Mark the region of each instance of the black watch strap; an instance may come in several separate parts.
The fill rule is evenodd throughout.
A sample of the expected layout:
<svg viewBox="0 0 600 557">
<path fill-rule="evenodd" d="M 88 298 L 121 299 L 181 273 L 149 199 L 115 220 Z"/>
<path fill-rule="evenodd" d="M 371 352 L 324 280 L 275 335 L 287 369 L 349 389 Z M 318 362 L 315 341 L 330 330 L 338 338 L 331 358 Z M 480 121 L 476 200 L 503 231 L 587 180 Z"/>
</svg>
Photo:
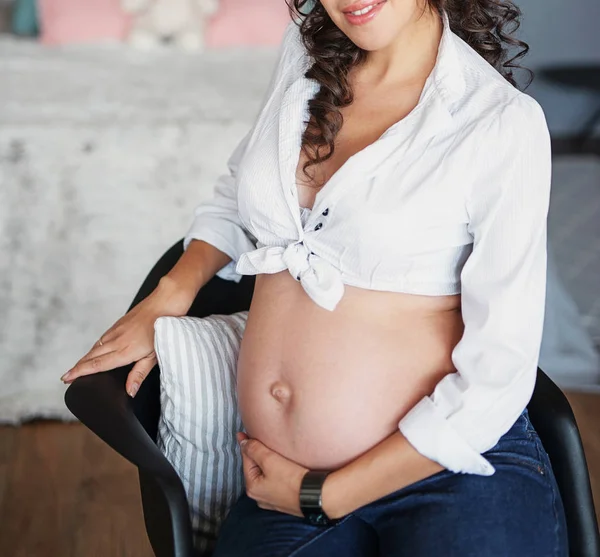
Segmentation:
<svg viewBox="0 0 600 557">
<path fill-rule="evenodd" d="M 322 487 L 327 475 L 331 472 L 327 471 L 310 470 L 303 477 L 300 490 L 300 507 L 305 518 L 313 525 L 330 525 L 336 522 L 328 517 L 322 508 Z"/>
</svg>

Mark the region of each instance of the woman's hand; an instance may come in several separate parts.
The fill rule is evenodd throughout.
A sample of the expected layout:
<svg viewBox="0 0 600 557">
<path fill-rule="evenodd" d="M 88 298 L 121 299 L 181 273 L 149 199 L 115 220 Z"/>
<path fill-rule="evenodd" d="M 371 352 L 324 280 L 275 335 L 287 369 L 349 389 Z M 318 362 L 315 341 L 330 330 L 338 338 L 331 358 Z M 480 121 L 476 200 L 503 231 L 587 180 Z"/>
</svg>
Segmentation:
<svg viewBox="0 0 600 557">
<path fill-rule="evenodd" d="M 131 397 L 135 396 L 142 382 L 153 368 L 157 361 L 154 349 L 154 321 L 162 315 L 181 316 L 186 314 L 194 299 L 192 295 L 184 290 L 168 276 L 164 276 L 154 291 L 122 317 L 102 335 L 89 352 L 85 355 L 68 371 L 61 378 L 65 384 L 70 384 L 78 377 L 109 370 L 136 362 L 129 374 L 126 383 L 126 391 Z"/>
<path fill-rule="evenodd" d="M 303 467 L 273 451 L 256 439 L 249 439 L 247 435 L 241 432 L 236 435 L 241 448 L 246 489 L 247 495 L 256 501 L 260 508 L 282 512 L 300 517 L 304 516 L 300 508 L 299 497 L 302 479 L 308 469 Z"/>
</svg>

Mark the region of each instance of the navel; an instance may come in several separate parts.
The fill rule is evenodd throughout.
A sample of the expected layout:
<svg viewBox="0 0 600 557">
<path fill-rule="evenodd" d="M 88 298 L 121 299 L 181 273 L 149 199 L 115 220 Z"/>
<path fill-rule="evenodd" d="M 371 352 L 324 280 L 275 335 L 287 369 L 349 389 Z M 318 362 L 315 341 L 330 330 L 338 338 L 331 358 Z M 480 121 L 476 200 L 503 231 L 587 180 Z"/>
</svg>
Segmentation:
<svg viewBox="0 0 600 557">
<path fill-rule="evenodd" d="M 282 403 L 287 403 L 291 398 L 291 390 L 288 385 L 280 381 L 276 381 L 271 385 L 270 392 L 273 397 L 278 401 Z"/>
</svg>

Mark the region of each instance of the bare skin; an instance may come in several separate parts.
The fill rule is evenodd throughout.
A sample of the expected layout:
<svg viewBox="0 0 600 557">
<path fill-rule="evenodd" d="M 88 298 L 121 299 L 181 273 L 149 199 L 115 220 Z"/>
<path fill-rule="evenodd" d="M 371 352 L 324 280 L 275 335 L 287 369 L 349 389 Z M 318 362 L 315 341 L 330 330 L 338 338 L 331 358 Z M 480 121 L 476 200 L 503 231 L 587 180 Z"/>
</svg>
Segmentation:
<svg viewBox="0 0 600 557">
<path fill-rule="evenodd" d="M 346 286 L 345 296 L 332 313 L 315 305 L 289 273 L 258 276 L 238 361 L 238 400 L 243 422 L 250 437 L 257 439 L 276 452 L 308 468 L 336 470 L 396 431 L 399 419 L 446 374 L 454 370 L 449 354 L 462 335 L 462 319 L 458 308 L 459 296 L 430 297 L 372 291 Z"/>
<path fill-rule="evenodd" d="M 449 355 L 463 333 L 459 295 L 434 297 L 367 290 L 346 285 L 344 296 L 334 312 L 320 308 L 307 296 L 302 287 L 287 270 L 275 274 L 258 276 L 238 362 L 238 393 L 243 422 L 249 436 L 260 440 L 271 449 L 308 468 L 336 469 L 351 461 L 395 431 L 400 418 L 446 374 L 455 370 Z M 316 184 L 309 184 L 301 168 L 307 157 L 301 153 L 296 170 L 299 206 L 312 208 L 317 193 L 348 158 L 374 141 L 391 125 L 405 117 L 417 104 L 424 81 L 404 85 L 402 94 L 398 94 L 398 84 L 387 82 L 377 85 L 367 82 L 360 71 L 351 76 L 356 99 L 351 106 L 343 109 L 344 125 L 337 138 L 335 155 L 312 170 Z"/>
<path fill-rule="evenodd" d="M 275 467 L 294 477 L 291 489 L 286 483 L 268 479 L 280 477 L 274 472 L 264 473 L 267 462 L 261 457 L 263 473 L 258 475 L 268 484 L 261 506 L 298 514 L 297 492 L 304 468 L 337 469 L 324 484 L 324 505 L 330 517 L 336 517 L 392 491 L 439 471 L 442 467 L 417 453 L 397 430 L 398 420 L 446 374 L 454 371 L 450 355 L 464 328 L 460 312 L 460 295 L 434 297 L 364 290 L 346 285 L 345 295 L 332 313 L 316 305 L 287 271 L 271 275 L 258 275 L 238 362 L 238 390 L 240 410 L 255 456 L 245 456 L 258 462 L 258 449 L 272 455 L 272 450 L 286 458 L 285 462 L 268 457 Z M 371 31 L 346 29 L 340 10 L 349 3 L 342 0 L 320 0 L 335 21 L 355 43 L 370 52 L 369 63 L 351 75 L 355 96 L 353 105 L 344 110 L 345 124 L 336 140 L 336 155 L 316 170 L 317 188 L 306 185 L 300 169 L 304 159 L 299 158 L 297 174 L 299 205 L 311 208 L 317 192 L 349 157 L 377 139 L 389 126 L 403 118 L 414 108 L 433 65 L 441 32 L 441 21 L 431 16 L 416 24 L 417 1 L 388 0 L 387 11 L 394 10 L 396 16 L 383 18 Z M 151 357 L 152 326 L 157 314 L 172 315 L 187 311 L 199 289 L 230 259 L 207 243 L 195 240 L 155 294 L 155 300 L 105 333 L 111 336 L 103 359 L 96 345 L 70 372 L 67 383 L 80 375 L 102 371 L 137 360 L 138 356 Z M 128 378 L 128 389 L 148 375 L 148 363 Z M 354 478 L 369 477 L 359 491 L 353 492 Z M 279 507 L 275 500 L 290 502 Z"/>
<path fill-rule="evenodd" d="M 68 371 L 60 379 L 68 385 L 81 376 L 106 371 L 135 362 L 127 378 L 126 389 L 130 396 L 135 396 L 141 384 L 153 368 L 157 361 L 154 349 L 154 322 L 160 316 L 177 316 L 186 315 L 201 287 L 222 267 L 231 259 L 227 255 L 203 241 L 194 240 L 170 272 L 162 278 L 154 291 L 103 333 L 89 351 Z"/>
<path fill-rule="evenodd" d="M 422 396 L 429 395 L 443 376 L 454 371 L 451 355 L 464 330 L 460 306 L 460 295 L 431 297 L 399 293 L 370 291 L 346 286 L 344 297 L 332 313 L 315 305 L 298 284 L 287 272 L 258 276 L 238 363 L 238 400 L 248 435 L 237 435 L 242 451 L 247 494 L 262 508 L 302 516 L 299 504 L 300 483 L 308 468 L 329 469 L 330 473 L 323 485 L 322 506 L 329 518 L 338 518 L 388 494 L 442 471 L 445 467 L 419 453 L 397 428 L 398 421 Z M 442 28 L 440 19 L 419 0 L 388 0 L 376 20 L 356 29 L 344 19 L 351 0 L 319 0 L 333 21 L 356 45 L 370 52 L 366 64 L 350 75 L 356 97 L 352 106 L 345 109 L 343 129 L 336 139 L 336 154 L 313 175 L 318 187 L 309 189 L 300 171 L 303 160 L 301 156 L 296 171 L 299 206 L 312 207 L 316 193 L 350 156 L 377 139 L 390 125 L 403 119 L 417 104 L 424 85 L 435 64 Z"/>
</svg>

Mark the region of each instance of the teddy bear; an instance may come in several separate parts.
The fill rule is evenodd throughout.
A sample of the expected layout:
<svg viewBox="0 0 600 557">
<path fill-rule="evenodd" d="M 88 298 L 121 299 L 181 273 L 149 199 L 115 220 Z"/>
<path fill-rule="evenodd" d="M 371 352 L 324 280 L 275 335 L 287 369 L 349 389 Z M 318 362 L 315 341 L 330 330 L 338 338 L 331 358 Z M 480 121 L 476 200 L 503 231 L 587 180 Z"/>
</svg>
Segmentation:
<svg viewBox="0 0 600 557">
<path fill-rule="evenodd" d="M 204 45 L 204 34 L 206 22 L 218 9 L 218 0 L 121 0 L 123 9 L 134 16 L 128 39 L 133 46 L 143 49 L 150 49 L 160 44 L 163 40 L 170 39 L 181 48 L 192 51 L 202 49 Z"/>
</svg>

